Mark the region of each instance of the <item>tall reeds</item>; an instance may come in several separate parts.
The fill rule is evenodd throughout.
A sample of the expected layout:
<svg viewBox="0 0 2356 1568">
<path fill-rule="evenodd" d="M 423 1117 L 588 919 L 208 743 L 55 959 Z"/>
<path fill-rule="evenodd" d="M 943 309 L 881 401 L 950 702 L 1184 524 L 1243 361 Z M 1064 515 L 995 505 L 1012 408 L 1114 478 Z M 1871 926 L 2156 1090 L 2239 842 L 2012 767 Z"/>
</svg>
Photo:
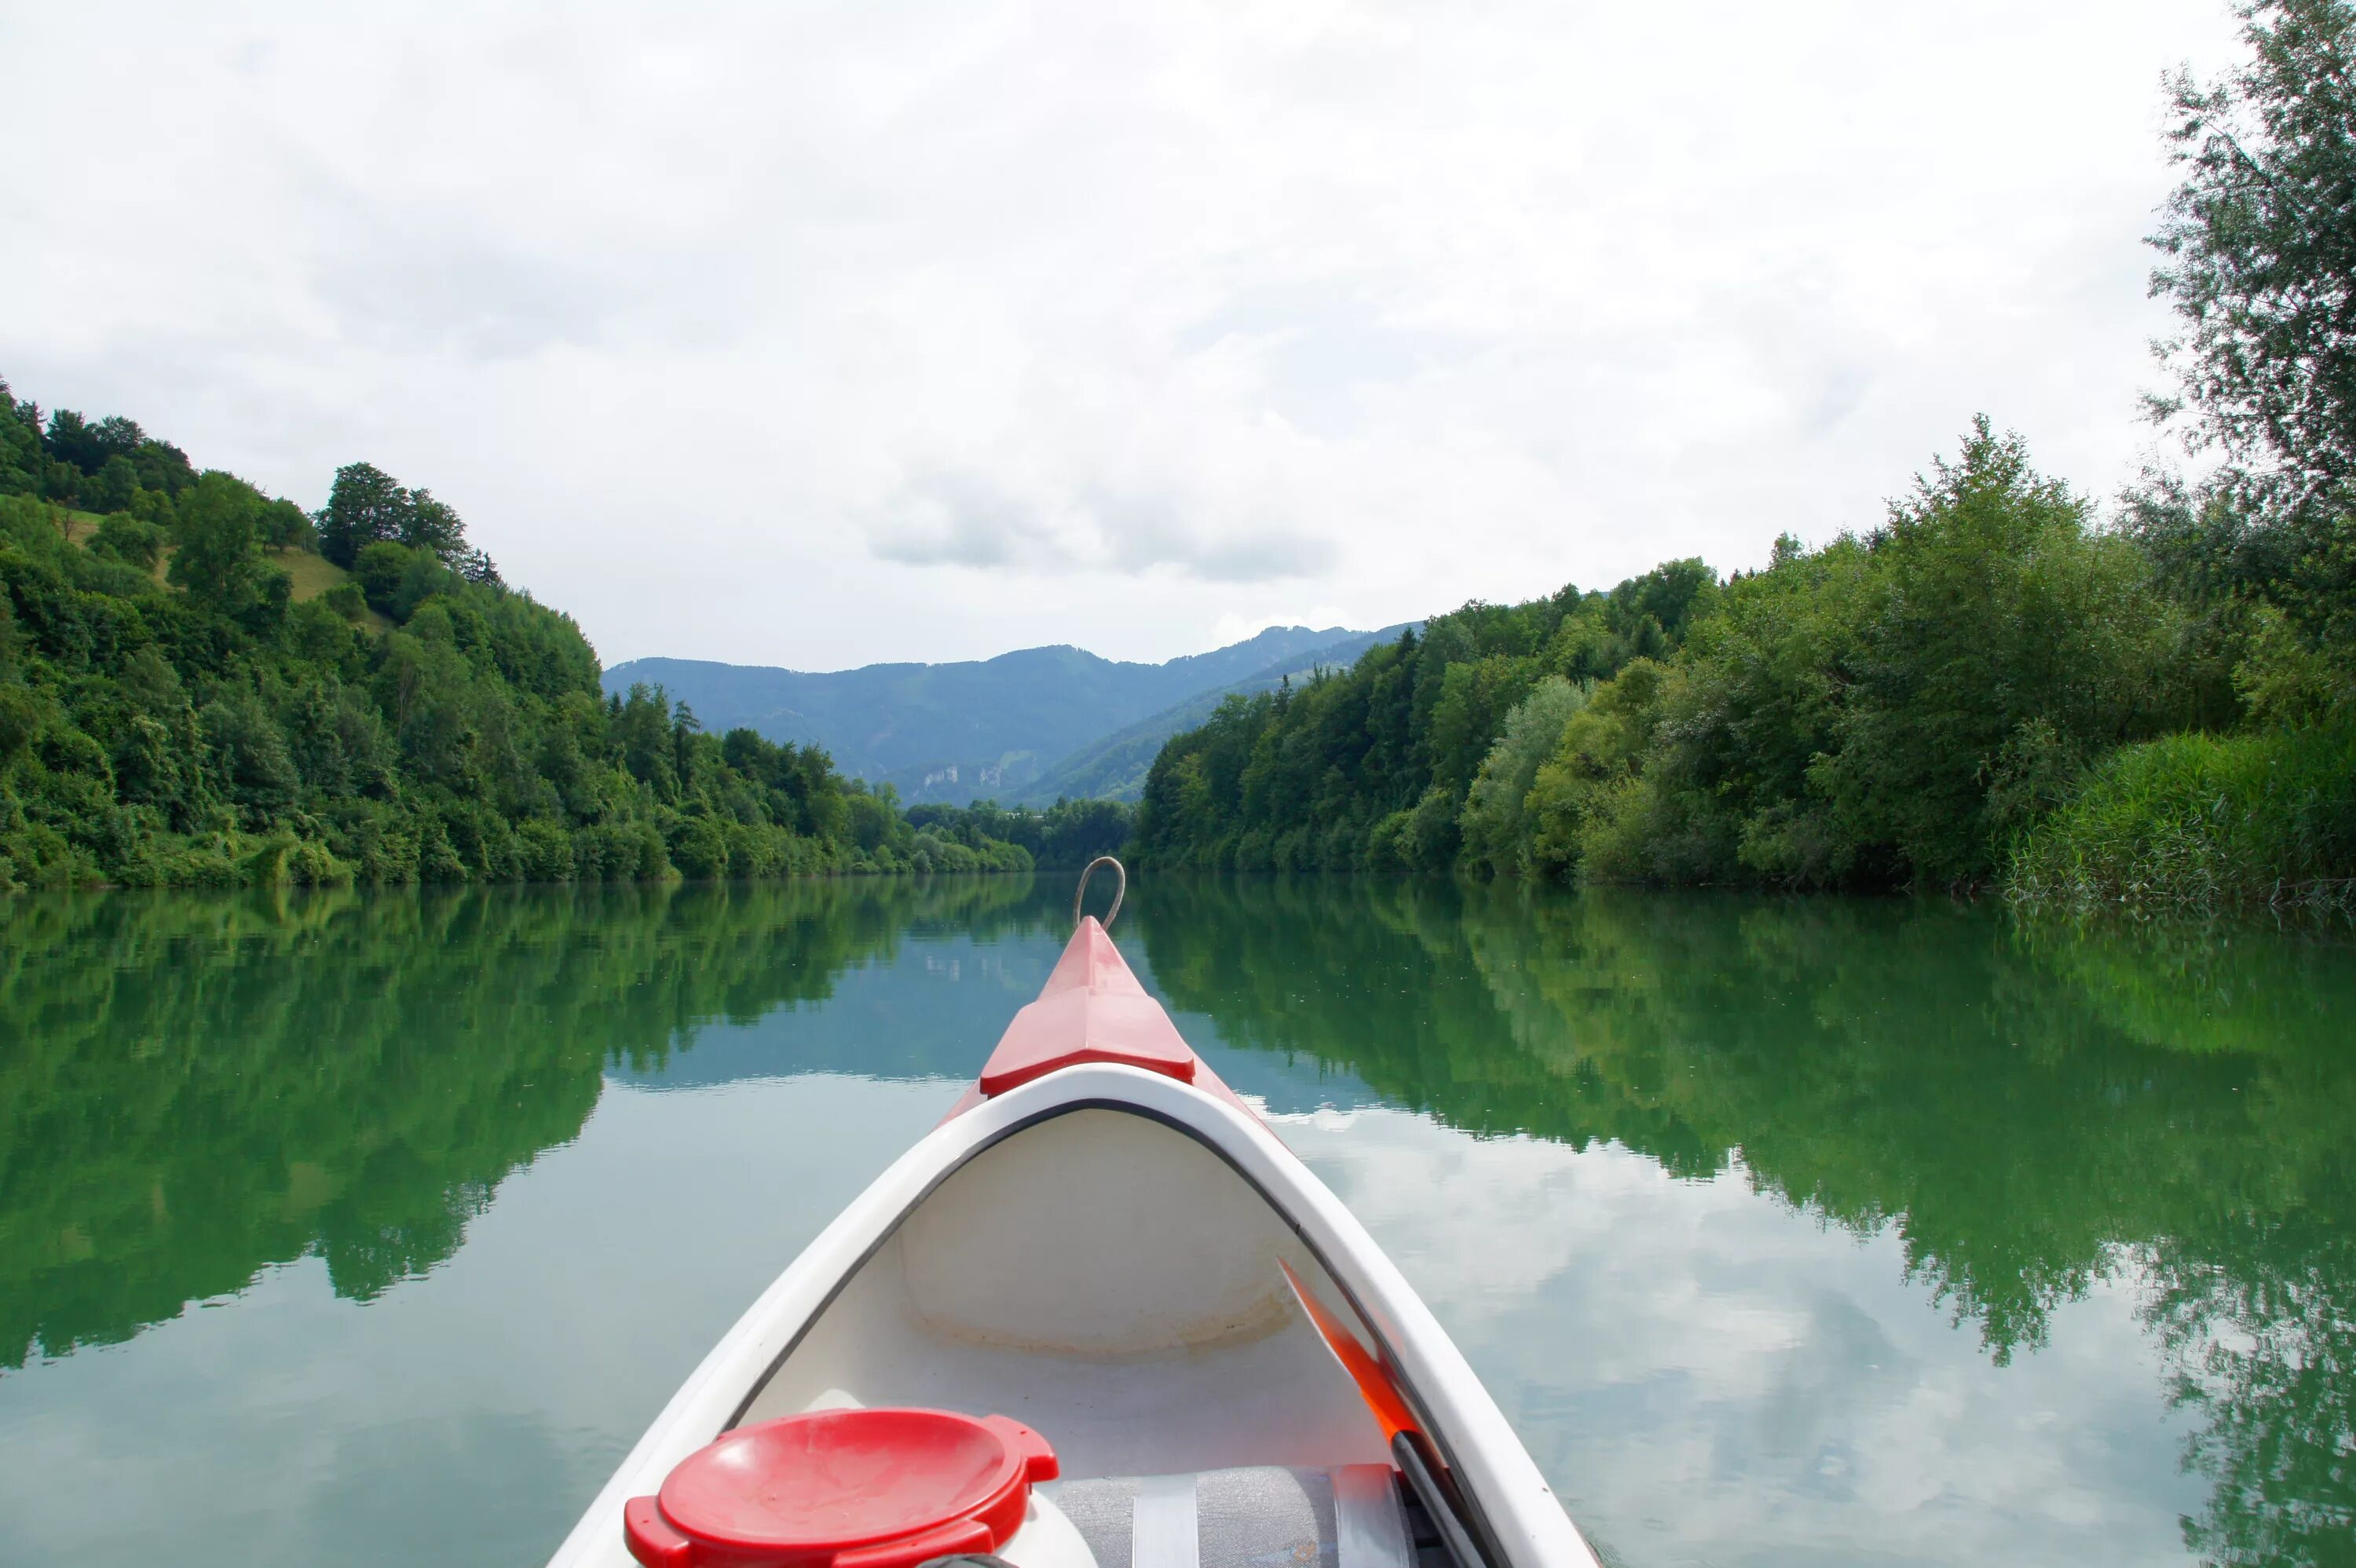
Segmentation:
<svg viewBox="0 0 2356 1568">
<path fill-rule="evenodd" d="M 2007 891 L 2018 902 L 2083 907 L 2106 905 L 2200 911 L 2257 905 L 2356 912 L 2356 722 L 2342 722 L 2223 735 L 2183 734 L 2122 748 L 2094 766 L 2072 801 L 2022 834 L 2008 859 Z"/>
</svg>

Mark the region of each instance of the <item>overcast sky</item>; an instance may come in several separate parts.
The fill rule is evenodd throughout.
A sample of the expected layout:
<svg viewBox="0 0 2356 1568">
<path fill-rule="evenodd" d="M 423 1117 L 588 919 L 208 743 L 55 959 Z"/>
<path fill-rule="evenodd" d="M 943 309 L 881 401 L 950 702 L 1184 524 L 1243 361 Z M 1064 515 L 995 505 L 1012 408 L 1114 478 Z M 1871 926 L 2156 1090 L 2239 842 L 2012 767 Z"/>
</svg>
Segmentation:
<svg viewBox="0 0 2356 1568">
<path fill-rule="evenodd" d="M 1780 529 L 1814 541 L 1864 525 L 1982 410 L 2025 435 L 2042 467 L 2110 495 L 2156 447 L 2134 412 L 2164 314 L 2144 296 L 2152 211 L 2171 184 L 2160 144 L 2162 71 L 2233 58 L 2226 0 L 1734 0 L 1687 4 L 950 5 L 123 6 L 0 4 L 0 95 L 13 135 L 0 168 L 0 374 L 45 405 L 130 414 L 191 453 L 316 507 L 337 464 L 365 458 L 455 504 L 512 581 L 575 613 L 608 663 L 651 653 L 820 668 L 1073 642 L 1115 657 L 1164 659 L 1283 623 L 1374 626 L 1455 606 L 1612 582 L 1665 558 L 1698 553 L 1722 571 L 1762 563 Z"/>
</svg>

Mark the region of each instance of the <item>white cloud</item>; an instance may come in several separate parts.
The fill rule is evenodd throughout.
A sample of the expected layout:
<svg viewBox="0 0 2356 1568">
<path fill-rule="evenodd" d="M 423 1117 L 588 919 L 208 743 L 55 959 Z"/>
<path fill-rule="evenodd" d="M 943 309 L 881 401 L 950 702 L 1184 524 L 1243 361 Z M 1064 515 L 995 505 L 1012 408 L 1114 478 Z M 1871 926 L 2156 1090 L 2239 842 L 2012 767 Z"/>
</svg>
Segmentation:
<svg viewBox="0 0 2356 1568">
<path fill-rule="evenodd" d="M 1619 577 L 1672 554 L 1755 565 L 1781 528 L 1815 539 L 1865 522 L 1981 409 L 2023 432 L 2045 465 L 2099 493 L 2130 476 L 2147 441 L 2132 412 L 2160 311 L 2144 298 L 2142 235 L 2169 182 L 2158 139 L 2161 70 L 2225 58 L 2231 22 L 2222 0 L 1981 1 L 1933 10 L 1857 0 L 1683 6 L 1338 5 L 1131 7 L 1044 3 L 659 8 L 54 5 L 0 17 L 0 91 L 39 149 L 0 166 L 13 242 L 0 249 L 0 370 L 44 402 L 133 414 L 192 451 L 316 504 L 335 464 L 363 455 L 457 504 L 512 578 L 577 613 L 609 659 L 655 652 L 819 667 L 1072 641 L 1130 658 L 1194 651 L 1231 627 L 1307 616 L 1368 625 Z"/>
<path fill-rule="evenodd" d="M 1494 1394 L 1577 1520 L 1620 1562 L 1729 1563 L 2059 1561 L 2164 1562 L 2179 1555 L 2179 1516 L 2197 1509 L 2201 1485 L 2175 1464 L 2187 1424 L 2164 1405 L 2161 1368 L 2137 1318 L 2136 1269 L 2054 1312 L 2051 1344 L 1999 1368 L 1908 1273 L 1895 1228 L 1864 1238 L 1755 1191 L 1740 1162 L 1708 1180 L 1683 1179 L 1614 1143 L 1580 1150 L 1528 1137 L 1475 1138 L 1395 1109 L 1364 1108 L 1347 1117 L 1287 1117 L 1279 1133 L 1325 1179 L 1397 1262 Z"/>
</svg>

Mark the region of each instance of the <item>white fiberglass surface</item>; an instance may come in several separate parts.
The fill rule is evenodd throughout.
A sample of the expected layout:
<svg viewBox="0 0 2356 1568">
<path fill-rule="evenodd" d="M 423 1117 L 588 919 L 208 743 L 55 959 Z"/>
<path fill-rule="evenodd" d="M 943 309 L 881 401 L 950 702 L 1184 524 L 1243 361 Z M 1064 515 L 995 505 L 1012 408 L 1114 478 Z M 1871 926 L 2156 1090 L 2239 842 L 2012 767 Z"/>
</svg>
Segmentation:
<svg viewBox="0 0 2356 1568">
<path fill-rule="evenodd" d="M 922 1404 L 1010 1415 L 1043 1432 L 1071 1476 L 1168 1473 L 1258 1464 L 1329 1466 L 1383 1459 L 1383 1440 L 1355 1389 L 1293 1301 L 1278 1263 L 1290 1264 L 1330 1303 L 1340 1297 L 1321 1267 L 1262 1198 L 1215 1155 L 1184 1134 L 1135 1115 L 1089 1108 L 1033 1124 L 975 1156 L 936 1189 L 864 1264 L 790 1353 L 747 1412 L 750 1420 L 833 1405 Z"/>
</svg>

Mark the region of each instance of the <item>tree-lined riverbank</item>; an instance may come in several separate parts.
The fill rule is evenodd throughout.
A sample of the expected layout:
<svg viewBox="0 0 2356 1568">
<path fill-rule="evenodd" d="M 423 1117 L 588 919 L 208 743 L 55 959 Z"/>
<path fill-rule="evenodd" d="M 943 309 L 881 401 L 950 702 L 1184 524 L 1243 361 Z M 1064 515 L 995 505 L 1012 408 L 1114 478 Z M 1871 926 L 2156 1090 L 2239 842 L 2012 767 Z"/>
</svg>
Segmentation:
<svg viewBox="0 0 2356 1568">
<path fill-rule="evenodd" d="M 1768 569 L 1721 583 L 1697 561 L 1674 562 L 1604 593 L 1571 590 L 1512 607 L 1470 605 L 1299 689 L 1227 706 L 1165 747 L 1145 790 L 1136 849 L 1143 864 L 1237 869 L 1458 869 L 1559 880 L 1868 891 L 2002 885 L 2035 901 L 2198 904 L 2344 901 L 2356 862 L 2356 647 L 2331 638 L 2328 616 L 2294 620 L 2278 582 L 2202 587 L 2176 513 L 2104 528 L 2088 500 L 2034 471 L 2021 444 L 1980 425 L 1875 532 L 1810 549 L 1784 539 Z"/>
<path fill-rule="evenodd" d="M 2091 498 L 2035 470 L 2024 443 L 1981 421 L 1873 528 L 1814 549 L 1780 538 L 1766 569 L 1721 581 L 1697 561 L 1673 562 L 1603 594 L 1572 588 L 1513 607 L 1472 604 L 1297 690 L 1236 701 L 1165 746 L 1144 791 L 1138 858 L 1151 864 L 1255 869 L 1399 868 L 1615 881 L 1859 890 L 2002 886 L 2024 901 L 2071 905 L 2356 904 L 2356 327 L 2339 305 L 2356 281 L 2344 216 L 2356 179 L 2356 9 L 2341 0 L 2261 0 L 2244 11 L 2248 64 L 2218 83 L 2172 82 L 2169 140 L 2183 176 L 2151 240 L 2162 258 L 2152 289 L 2177 309 L 2183 336 L 2161 349 L 2179 392 L 2156 405 L 2207 464 L 2198 484 L 2155 473 L 2105 519 Z"/>
</svg>

